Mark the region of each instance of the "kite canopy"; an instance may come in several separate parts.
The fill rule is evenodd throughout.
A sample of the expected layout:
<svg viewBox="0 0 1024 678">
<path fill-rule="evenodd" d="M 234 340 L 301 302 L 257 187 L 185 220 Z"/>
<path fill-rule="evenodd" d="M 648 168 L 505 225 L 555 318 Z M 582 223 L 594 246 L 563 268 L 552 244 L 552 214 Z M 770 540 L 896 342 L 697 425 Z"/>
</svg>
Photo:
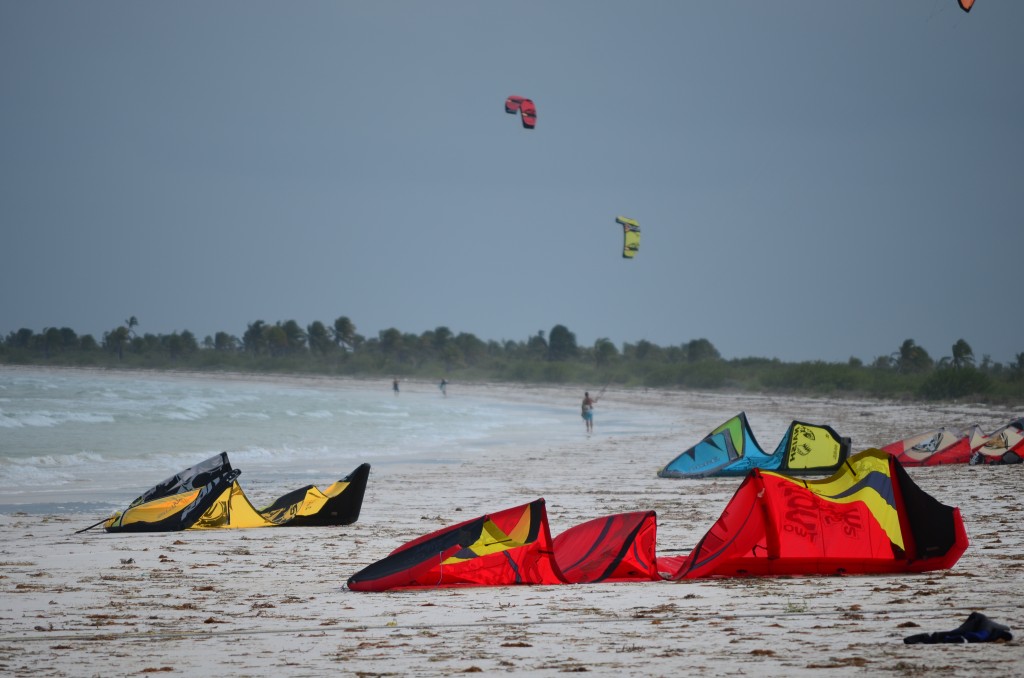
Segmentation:
<svg viewBox="0 0 1024 678">
<path fill-rule="evenodd" d="M 958 0 L 959 5 L 965 12 L 969 12 L 973 6 L 975 0 Z"/>
<path fill-rule="evenodd" d="M 518 112 L 523 101 L 524 97 L 517 95 L 510 95 L 505 102 L 505 113 L 514 114 Z"/>
<path fill-rule="evenodd" d="M 978 424 L 974 424 L 966 433 L 972 451 L 975 451 L 982 447 L 989 437 Z"/>
<path fill-rule="evenodd" d="M 662 477 L 701 477 L 713 475 L 727 465 L 743 456 L 747 450 L 761 450 L 749 426 L 745 412 L 741 412 L 713 430 L 704 439 L 675 458 L 657 474 Z"/>
<path fill-rule="evenodd" d="M 505 99 L 505 112 L 511 114 L 520 113 L 523 128 L 532 129 L 536 126 L 537 110 L 535 104 L 531 99 L 517 95 L 511 95 Z"/>
<path fill-rule="evenodd" d="M 750 472 L 718 520 L 688 556 L 656 557 L 656 514 L 650 510 L 602 517 L 571 528 L 552 540 L 543 499 L 447 527 L 409 542 L 348 579 L 348 588 L 358 591 L 381 591 L 398 588 L 434 588 L 463 586 L 542 585 L 736 576 L 864 574 L 919 572 L 951 568 L 969 545 L 959 510 L 941 504 L 915 484 L 895 457 L 874 448 L 851 457 L 836 474 L 825 480 L 807 481 L 757 469 Z"/>
<path fill-rule="evenodd" d="M 622 258 L 633 259 L 638 251 L 640 240 L 640 230 L 639 223 L 635 220 L 622 216 L 618 216 L 615 221 L 622 225 L 624 234 L 623 253 Z"/>
<path fill-rule="evenodd" d="M 403 545 L 381 560 L 350 577 L 346 585 L 355 591 L 382 591 L 395 588 L 587 583 L 659 578 L 655 568 L 656 519 L 653 511 L 622 514 L 596 519 L 577 526 L 552 539 L 543 498 L 530 503 L 489 514 L 433 532 Z"/>
<path fill-rule="evenodd" d="M 656 566 L 656 513 L 652 511 L 640 511 L 597 518 L 567 530 L 554 538 L 554 556 L 565 580 L 570 583 L 587 583 L 660 579 Z"/>
<path fill-rule="evenodd" d="M 760 447 L 750 427 L 745 413 L 741 412 L 712 431 L 702 441 L 680 454 L 657 474 L 661 477 L 678 477 L 689 478 L 713 476 L 741 476 L 755 468 L 778 471 L 790 475 L 828 475 L 838 470 L 848 457 L 851 444 L 850 438 L 841 437 L 829 426 L 793 421 L 773 453 L 768 454 Z"/>
<path fill-rule="evenodd" d="M 189 529 L 238 528 L 251 527 L 348 525 L 358 520 L 369 474 L 369 464 L 362 464 L 348 476 L 322 491 L 312 485 L 290 492 L 263 509 L 255 509 L 236 480 L 242 471 L 232 468 L 225 451 L 169 478 L 145 492 L 122 511 L 114 514 L 103 523 L 107 532 L 141 532 L 174 531 Z"/>
<path fill-rule="evenodd" d="M 523 99 L 520 106 L 521 119 L 523 127 L 529 129 L 535 128 L 537 117 L 537 110 L 533 101 L 529 99 Z"/>
<path fill-rule="evenodd" d="M 1019 464 L 1024 460 L 1024 421 L 1019 419 L 1000 428 L 987 435 L 972 436 L 972 442 L 981 443 L 973 449 L 973 453 L 970 463 L 975 464 Z"/>
<path fill-rule="evenodd" d="M 671 579 L 734 576 L 861 574 L 877 573 L 920 572 L 951 568 L 967 548 L 968 541 L 959 510 L 942 504 L 918 487 L 894 457 L 880 450 L 868 449 L 850 458 L 840 471 L 826 480 L 806 481 L 756 469 L 747 476 L 715 525 L 686 558 L 659 559 L 659 570 L 680 562 L 680 566 L 667 574 Z"/>
<path fill-rule="evenodd" d="M 897 457 L 903 466 L 929 466 L 956 463 L 968 463 L 972 453 L 969 437 L 959 430 L 948 428 L 940 428 L 891 443 L 880 449 Z"/>
<path fill-rule="evenodd" d="M 974 465 L 985 464 L 1015 464 L 1024 462 L 1024 419 L 1017 419 L 987 434 L 977 423 L 965 432 L 952 428 L 940 428 L 888 444 L 881 449 L 897 457 L 904 466 L 928 466 L 946 464 L 966 463 Z"/>
<path fill-rule="evenodd" d="M 461 585 L 501 585 L 530 583 L 551 584 L 564 582 L 553 559 L 551 541 L 543 498 L 532 503 L 486 515 L 426 535 L 401 546 L 384 559 L 362 570 L 347 581 L 352 590 L 379 591 L 402 587 L 447 587 Z"/>
</svg>

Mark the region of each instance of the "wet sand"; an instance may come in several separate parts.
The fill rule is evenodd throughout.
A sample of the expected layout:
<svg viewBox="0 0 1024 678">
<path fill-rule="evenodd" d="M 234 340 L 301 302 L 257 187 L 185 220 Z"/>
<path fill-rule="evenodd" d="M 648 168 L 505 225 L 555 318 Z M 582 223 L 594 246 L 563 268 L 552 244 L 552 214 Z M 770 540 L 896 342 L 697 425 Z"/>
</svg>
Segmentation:
<svg viewBox="0 0 1024 678">
<path fill-rule="evenodd" d="M 773 450 L 791 419 L 828 424 L 853 440 L 854 452 L 944 425 L 996 427 L 1023 413 L 1005 407 L 657 391 L 609 391 L 598 405 L 595 432 L 569 444 L 550 446 L 540 439 L 522 450 L 501 446 L 469 454 L 453 448 L 446 463 L 375 464 L 359 522 L 351 526 L 115 535 L 96 530 L 73 534 L 94 521 L 78 515 L 0 515 L 0 670 L 7 675 L 78 676 L 216 672 L 228 675 L 444 675 L 473 672 L 554 675 L 568 672 L 646 676 L 695 672 L 699 675 L 861 676 L 866 675 L 1014 676 L 1024 674 L 1024 607 L 1020 598 L 1024 583 L 1024 468 L 952 466 L 909 470 L 917 483 L 942 502 L 961 507 L 972 545 L 952 571 L 917 575 L 745 579 L 357 593 L 345 589 L 346 578 L 404 542 L 441 527 L 544 496 L 553 535 L 591 518 L 624 511 L 657 510 L 659 555 L 686 554 L 715 522 L 741 479 L 657 479 L 657 470 L 724 420 L 744 410 L 762 447 Z M 975 609 L 1012 628 L 1013 642 L 964 645 L 904 645 L 905 635 L 957 628 Z M 637 407 L 656 410 L 672 421 L 669 434 L 631 437 L 602 433 L 602 414 Z M 575 400 L 575 389 L 461 385 L 504 398 Z"/>
</svg>

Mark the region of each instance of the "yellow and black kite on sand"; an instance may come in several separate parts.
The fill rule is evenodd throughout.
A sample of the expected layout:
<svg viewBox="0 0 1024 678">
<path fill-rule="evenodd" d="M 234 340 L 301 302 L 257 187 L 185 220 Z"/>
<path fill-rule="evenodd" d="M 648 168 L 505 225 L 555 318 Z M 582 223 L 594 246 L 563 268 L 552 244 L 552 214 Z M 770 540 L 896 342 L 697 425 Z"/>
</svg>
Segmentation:
<svg viewBox="0 0 1024 678">
<path fill-rule="evenodd" d="M 289 492 L 262 509 L 255 509 L 236 480 L 242 471 L 232 468 L 225 451 L 165 480 L 142 494 L 123 511 L 116 512 L 102 524 L 108 532 L 146 532 L 200 529 L 290 526 L 323 526 L 352 524 L 358 519 L 371 466 L 364 463 L 346 477 L 321 490 L 312 485 Z"/>
</svg>

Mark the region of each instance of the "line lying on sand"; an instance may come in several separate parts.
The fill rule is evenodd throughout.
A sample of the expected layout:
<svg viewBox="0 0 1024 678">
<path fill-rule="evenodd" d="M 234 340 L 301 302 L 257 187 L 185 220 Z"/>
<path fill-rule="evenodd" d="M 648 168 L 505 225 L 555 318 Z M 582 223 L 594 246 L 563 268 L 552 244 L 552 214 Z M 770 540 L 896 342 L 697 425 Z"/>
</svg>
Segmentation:
<svg viewBox="0 0 1024 678">
<path fill-rule="evenodd" d="M 288 628 L 284 627 L 211 630 L 170 630 L 64 633 L 21 636 L 0 636 L 0 643 L 19 643 L 64 641 L 149 640 L 171 640 L 267 634 L 321 633 L 418 630 L 428 630 L 484 627 L 524 627 L 550 625 L 579 625 L 638 622 L 659 624 L 678 620 L 739 619 L 889 615 L 897 618 L 912 614 L 955 613 L 965 614 L 978 610 L 1018 610 L 1018 605 L 1006 604 L 972 607 L 941 608 L 935 607 L 894 610 L 890 609 L 867 610 L 835 609 L 828 610 L 706 614 L 700 611 L 684 612 L 671 616 L 646 616 L 642 612 L 626 616 L 591 618 L 529 620 L 525 621 L 489 621 L 436 623 L 356 625 L 334 624 L 326 626 Z"/>
</svg>

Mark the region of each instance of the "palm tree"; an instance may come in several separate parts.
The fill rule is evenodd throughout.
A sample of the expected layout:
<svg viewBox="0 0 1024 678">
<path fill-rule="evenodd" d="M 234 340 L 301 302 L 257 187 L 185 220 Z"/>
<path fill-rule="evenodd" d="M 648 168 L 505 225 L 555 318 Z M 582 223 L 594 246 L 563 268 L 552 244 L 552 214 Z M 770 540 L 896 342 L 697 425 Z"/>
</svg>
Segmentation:
<svg viewBox="0 0 1024 678">
<path fill-rule="evenodd" d="M 974 361 L 973 350 L 965 340 L 961 338 L 952 346 L 952 366 L 955 368 L 973 367 Z"/>
<path fill-rule="evenodd" d="M 333 328 L 333 339 L 337 345 L 349 349 L 353 349 L 356 339 L 356 327 L 349 318 L 345 316 L 341 316 L 334 321 Z"/>
<path fill-rule="evenodd" d="M 267 343 L 265 335 L 266 326 L 264 320 L 258 320 L 248 325 L 242 339 L 244 349 L 256 356 L 260 355 L 267 347 Z"/>
<path fill-rule="evenodd" d="M 548 353 L 548 342 L 544 339 L 544 330 L 539 330 L 536 335 L 529 338 L 526 344 L 526 351 L 529 356 L 533 358 L 543 358 Z"/>
<path fill-rule="evenodd" d="M 924 372 L 929 370 L 933 365 L 933 361 L 924 348 L 917 345 L 913 339 L 907 339 L 901 345 L 900 349 L 893 357 L 898 371 L 906 374 Z"/>
<path fill-rule="evenodd" d="M 43 334 L 44 354 L 46 359 L 50 358 L 52 348 L 53 349 L 59 349 L 61 346 L 61 334 L 58 328 L 51 327 L 49 328 L 44 328 Z"/>
<path fill-rule="evenodd" d="M 1017 375 L 1024 376 L 1024 352 L 1015 354 L 1015 361 L 1011 364 L 1011 368 Z"/>
<path fill-rule="evenodd" d="M 719 352 L 707 338 L 700 338 L 691 341 L 686 345 L 687 349 L 687 360 L 692 363 L 713 360 L 718 360 L 722 357 Z"/>
<path fill-rule="evenodd" d="M 461 332 L 453 341 L 455 351 L 450 350 L 446 353 L 445 360 L 451 360 L 452 364 L 456 363 L 463 360 L 472 365 L 476 364 L 486 358 L 488 349 L 487 344 L 471 333 Z"/>
<path fill-rule="evenodd" d="M 662 350 L 656 345 L 645 339 L 640 339 L 634 347 L 633 357 L 637 360 L 643 361 L 650 360 L 660 360 L 662 356 Z"/>
<path fill-rule="evenodd" d="M 270 326 L 266 326 L 263 333 L 266 344 L 269 348 L 271 355 L 275 357 L 285 354 L 289 348 L 289 338 L 285 330 L 280 323 Z"/>
<path fill-rule="evenodd" d="M 575 334 L 563 325 L 560 324 L 553 327 L 549 334 L 549 347 L 548 351 L 549 359 L 555 361 L 567 360 L 576 357 L 578 352 L 578 348 Z"/>
<path fill-rule="evenodd" d="M 449 328 L 445 326 L 439 326 L 434 330 L 433 337 L 433 344 L 432 348 L 439 354 L 444 355 L 446 347 L 453 337 L 453 334 Z"/>
<path fill-rule="evenodd" d="M 213 342 L 214 349 L 220 351 L 229 351 L 237 348 L 238 340 L 234 337 L 223 331 L 218 331 L 215 335 Z"/>
<path fill-rule="evenodd" d="M 381 351 L 384 356 L 393 360 L 398 360 L 400 351 L 403 347 L 403 335 L 398 329 L 394 328 L 379 331 L 379 339 Z"/>
<path fill-rule="evenodd" d="M 308 343 L 311 351 L 318 353 L 325 356 L 331 348 L 332 344 L 327 328 L 321 321 L 315 321 L 307 327 L 307 333 Z"/>
<path fill-rule="evenodd" d="M 125 346 L 129 340 L 129 329 L 122 325 L 104 334 L 104 347 L 117 353 L 119 361 L 123 360 L 123 351 Z"/>
<path fill-rule="evenodd" d="M 297 352 L 305 348 L 307 338 L 306 334 L 295 320 L 287 320 L 283 324 L 279 322 L 276 324 L 281 327 L 287 339 L 286 344 L 287 351 L 292 353 Z"/>
<path fill-rule="evenodd" d="M 594 346 L 594 352 L 595 362 L 597 366 L 602 367 L 609 365 L 618 357 L 618 351 L 615 345 L 607 338 L 602 337 L 596 340 Z"/>
</svg>

